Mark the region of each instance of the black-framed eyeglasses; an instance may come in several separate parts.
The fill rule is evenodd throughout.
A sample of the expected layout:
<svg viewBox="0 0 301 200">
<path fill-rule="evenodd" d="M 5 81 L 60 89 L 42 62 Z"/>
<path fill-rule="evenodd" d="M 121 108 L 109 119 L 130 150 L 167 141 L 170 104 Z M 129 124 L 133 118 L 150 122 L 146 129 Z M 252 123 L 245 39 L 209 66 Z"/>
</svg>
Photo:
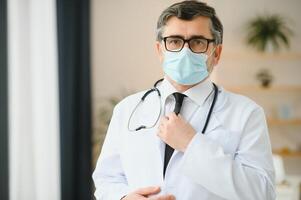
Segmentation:
<svg viewBox="0 0 301 200">
<path fill-rule="evenodd" d="M 178 52 L 182 50 L 186 42 L 187 42 L 189 47 L 192 52 L 197 53 L 205 53 L 208 49 L 208 47 L 210 43 L 216 41 L 213 39 L 209 39 L 202 37 L 194 37 L 187 40 L 179 36 L 167 36 L 169 37 L 164 37 L 163 39 L 165 46 L 166 50 L 169 51 L 174 52 Z"/>
</svg>

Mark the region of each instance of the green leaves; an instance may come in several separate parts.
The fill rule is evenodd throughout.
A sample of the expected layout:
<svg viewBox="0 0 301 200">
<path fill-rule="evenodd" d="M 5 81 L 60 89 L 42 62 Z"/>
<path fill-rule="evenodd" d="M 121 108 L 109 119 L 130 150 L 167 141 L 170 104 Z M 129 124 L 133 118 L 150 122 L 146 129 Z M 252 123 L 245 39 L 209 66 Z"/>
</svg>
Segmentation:
<svg viewBox="0 0 301 200">
<path fill-rule="evenodd" d="M 248 33 L 247 38 L 247 44 L 262 52 L 266 51 L 269 43 L 270 43 L 273 48 L 273 50 L 277 51 L 279 50 L 281 46 L 286 46 L 284 47 L 289 48 L 290 44 L 290 38 L 293 34 L 293 32 L 287 25 L 287 23 L 285 19 L 278 15 L 269 15 L 265 16 L 259 16 L 252 20 L 247 24 L 247 29 Z"/>
</svg>

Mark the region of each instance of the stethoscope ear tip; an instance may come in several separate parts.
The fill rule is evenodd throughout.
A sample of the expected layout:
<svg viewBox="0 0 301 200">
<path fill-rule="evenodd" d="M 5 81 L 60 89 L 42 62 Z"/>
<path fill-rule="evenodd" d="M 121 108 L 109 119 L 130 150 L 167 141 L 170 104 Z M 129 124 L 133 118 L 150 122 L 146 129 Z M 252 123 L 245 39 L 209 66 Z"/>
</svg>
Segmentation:
<svg viewBox="0 0 301 200">
<path fill-rule="evenodd" d="M 134 130 L 138 131 L 142 129 L 145 129 L 146 127 L 147 126 L 143 126 L 143 125 L 139 127 Z"/>
</svg>

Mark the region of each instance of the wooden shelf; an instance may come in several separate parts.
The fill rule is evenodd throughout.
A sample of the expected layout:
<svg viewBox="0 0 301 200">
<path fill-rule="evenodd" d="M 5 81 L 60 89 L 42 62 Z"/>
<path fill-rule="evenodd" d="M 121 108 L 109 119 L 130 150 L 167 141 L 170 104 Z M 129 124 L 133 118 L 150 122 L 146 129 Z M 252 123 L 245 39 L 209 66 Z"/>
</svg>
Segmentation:
<svg viewBox="0 0 301 200">
<path fill-rule="evenodd" d="M 229 86 L 225 86 L 226 89 L 230 91 L 239 93 L 254 92 L 260 93 L 273 92 L 279 92 L 288 93 L 288 92 L 292 93 L 292 92 L 301 94 L 301 86 L 297 85 L 276 85 L 272 86 L 268 88 L 264 88 L 259 86 L 251 85 L 247 85 L 238 87 Z"/>
<path fill-rule="evenodd" d="M 278 119 L 268 118 L 267 121 L 269 125 L 273 125 L 284 126 L 282 125 L 289 126 L 287 125 L 292 126 L 296 126 L 300 125 L 301 127 L 301 119 Z"/>
<path fill-rule="evenodd" d="M 299 157 L 297 158 L 301 157 L 301 152 L 297 151 L 273 151 L 273 153 L 283 157 Z"/>
<path fill-rule="evenodd" d="M 265 60 L 281 61 L 294 60 L 296 61 L 301 60 L 301 54 L 298 52 L 292 52 L 272 53 L 265 53 L 249 52 L 245 53 L 239 52 L 235 52 L 225 51 L 222 55 L 222 59 L 229 60 L 240 60 L 238 61 L 245 60 L 252 60 L 250 61 L 258 60 L 267 61 Z"/>
</svg>

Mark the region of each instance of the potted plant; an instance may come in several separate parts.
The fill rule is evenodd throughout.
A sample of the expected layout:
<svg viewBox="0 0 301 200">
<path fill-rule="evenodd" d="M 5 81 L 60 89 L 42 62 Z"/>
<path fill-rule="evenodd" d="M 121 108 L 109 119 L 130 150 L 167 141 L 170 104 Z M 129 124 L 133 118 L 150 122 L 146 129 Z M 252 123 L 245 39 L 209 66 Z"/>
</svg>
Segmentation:
<svg viewBox="0 0 301 200">
<path fill-rule="evenodd" d="M 101 150 L 110 121 L 112 116 L 114 107 L 125 97 L 134 92 L 125 90 L 119 95 L 106 98 L 101 98 L 103 99 L 99 100 L 101 105 L 99 108 L 94 108 L 97 110 L 97 114 L 94 123 L 94 128 L 92 138 L 92 146 L 93 144 L 92 151 L 92 163 L 94 168 L 96 165 L 97 160 Z"/>
<path fill-rule="evenodd" d="M 259 51 L 262 52 L 269 50 L 269 45 L 274 51 L 278 51 L 282 46 L 284 46 L 289 49 L 290 45 L 290 38 L 293 34 L 292 30 L 288 27 L 287 22 L 282 16 L 275 14 L 272 15 L 258 16 L 250 21 L 247 25 L 247 29 L 248 33 L 247 38 L 247 44 L 253 47 Z"/>
<path fill-rule="evenodd" d="M 276 52 L 280 50 L 280 48 L 284 47 L 289 48 L 290 46 L 290 39 L 293 34 L 293 32 L 288 25 L 287 21 L 282 16 L 275 14 L 271 15 L 264 15 L 258 16 L 251 20 L 247 24 L 247 41 L 246 39 L 247 44 L 262 53 L 265 52 L 269 53 L 272 51 Z M 272 75 L 268 69 L 262 69 L 256 74 L 256 78 L 260 81 L 262 87 L 267 88 L 270 86 L 273 79 Z"/>
<path fill-rule="evenodd" d="M 270 74 L 269 70 L 265 69 L 260 70 L 256 75 L 256 78 L 261 82 L 261 86 L 264 88 L 268 88 L 270 85 L 273 79 L 273 76 Z"/>
</svg>

